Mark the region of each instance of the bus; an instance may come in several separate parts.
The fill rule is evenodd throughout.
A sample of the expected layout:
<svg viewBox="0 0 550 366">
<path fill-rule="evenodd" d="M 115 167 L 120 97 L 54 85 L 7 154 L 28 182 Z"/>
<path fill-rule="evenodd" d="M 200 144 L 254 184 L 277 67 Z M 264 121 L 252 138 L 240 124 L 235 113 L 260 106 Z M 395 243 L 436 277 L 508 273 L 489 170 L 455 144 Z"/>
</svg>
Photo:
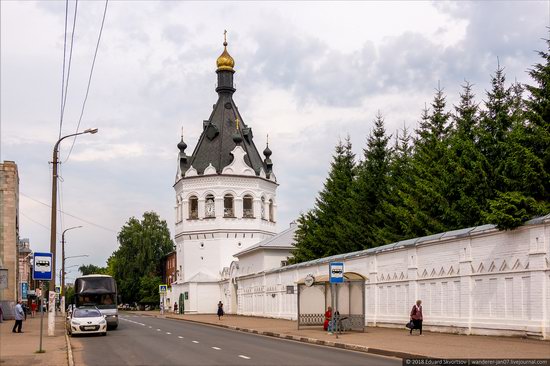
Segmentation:
<svg viewBox="0 0 550 366">
<path fill-rule="evenodd" d="M 94 274 L 82 276 L 76 279 L 74 289 L 75 289 L 74 302 L 76 308 L 84 306 L 94 306 L 98 308 L 100 312 L 104 315 L 109 329 L 115 329 L 118 327 L 117 288 L 116 282 L 114 278 L 107 275 Z"/>
</svg>

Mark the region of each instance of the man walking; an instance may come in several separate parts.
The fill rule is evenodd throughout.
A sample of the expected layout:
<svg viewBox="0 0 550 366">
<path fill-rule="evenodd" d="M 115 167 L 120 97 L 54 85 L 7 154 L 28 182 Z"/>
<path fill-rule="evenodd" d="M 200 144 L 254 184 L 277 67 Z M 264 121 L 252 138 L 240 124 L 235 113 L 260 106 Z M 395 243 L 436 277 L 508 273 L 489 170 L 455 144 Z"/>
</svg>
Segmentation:
<svg viewBox="0 0 550 366">
<path fill-rule="evenodd" d="M 21 303 L 20 299 L 15 307 L 15 323 L 13 329 L 12 327 L 12 332 L 14 333 L 16 332 L 16 328 L 18 328 L 18 333 L 23 333 L 21 329 L 22 329 L 22 323 L 25 315 L 21 304 Z"/>
</svg>

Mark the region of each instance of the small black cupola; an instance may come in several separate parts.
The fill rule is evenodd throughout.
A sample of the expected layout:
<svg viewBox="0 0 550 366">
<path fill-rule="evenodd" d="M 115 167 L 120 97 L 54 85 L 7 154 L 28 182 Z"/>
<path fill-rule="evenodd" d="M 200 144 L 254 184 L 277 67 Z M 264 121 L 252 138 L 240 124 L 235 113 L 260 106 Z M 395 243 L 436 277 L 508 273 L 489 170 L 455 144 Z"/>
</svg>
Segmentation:
<svg viewBox="0 0 550 366">
<path fill-rule="evenodd" d="M 265 157 L 264 162 L 266 166 L 267 170 L 266 175 L 268 179 L 269 179 L 272 172 L 273 164 L 270 158 L 271 154 L 272 156 L 272 152 L 269 148 L 269 138 L 267 134 L 267 138 L 266 147 L 263 152 L 263 153 Z"/>
<path fill-rule="evenodd" d="M 188 158 L 185 152 L 186 147 L 187 149 L 187 144 L 184 142 L 183 137 L 183 132 L 182 130 L 181 140 L 177 145 L 178 148 L 180 152 L 179 153 L 179 157 L 180 171 L 181 171 L 183 175 L 187 167 Z"/>
</svg>

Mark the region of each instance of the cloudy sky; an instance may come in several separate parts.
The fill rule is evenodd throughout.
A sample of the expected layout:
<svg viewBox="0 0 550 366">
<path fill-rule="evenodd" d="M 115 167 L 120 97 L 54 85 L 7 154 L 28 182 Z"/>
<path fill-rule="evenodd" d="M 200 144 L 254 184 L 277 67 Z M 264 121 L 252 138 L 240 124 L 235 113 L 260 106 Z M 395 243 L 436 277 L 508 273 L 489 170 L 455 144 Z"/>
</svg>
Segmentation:
<svg viewBox="0 0 550 366">
<path fill-rule="evenodd" d="M 160 214 L 173 232 L 174 180 L 181 127 L 191 152 L 216 100 L 215 60 L 222 50 L 223 30 L 228 29 L 229 51 L 236 61 L 236 102 L 246 123 L 253 127 L 256 145 L 262 150 L 268 133 L 279 187 L 278 192 L 279 230 L 283 230 L 300 212 L 311 208 L 326 176 L 333 149 L 339 138 L 350 134 L 356 152 L 360 155 L 377 109 L 385 116 L 389 134 L 404 125 L 414 128 L 422 107 L 430 101 L 439 81 L 453 104 L 465 79 L 473 83 L 478 99 L 482 100 L 498 58 L 510 81 L 530 82 L 525 71 L 539 59 L 534 51 L 543 48 L 550 22 L 548 1 L 408 2 L 197 2 L 110 1 L 88 100 L 80 128 L 97 127 L 100 133 L 79 137 L 68 160 L 72 140 L 64 140 L 61 150 L 61 203 L 63 211 L 62 228 L 83 224 L 84 228 L 67 233 L 67 256 L 89 254 L 88 258 L 69 259 L 68 266 L 87 262 L 102 265 L 117 245 L 116 234 L 128 218 L 152 209 Z M 1 144 L 0 159 L 17 161 L 20 177 L 21 236 L 30 238 L 32 248 L 37 251 L 49 249 L 49 203 L 51 191 L 51 153 L 59 132 L 65 10 L 65 1 L 19 2 L 1 1 Z M 79 1 L 68 91 L 62 134 L 76 131 L 103 12 L 103 1 Z M 69 1 L 69 32 L 73 23 L 74 0 Z"/>
</svg>

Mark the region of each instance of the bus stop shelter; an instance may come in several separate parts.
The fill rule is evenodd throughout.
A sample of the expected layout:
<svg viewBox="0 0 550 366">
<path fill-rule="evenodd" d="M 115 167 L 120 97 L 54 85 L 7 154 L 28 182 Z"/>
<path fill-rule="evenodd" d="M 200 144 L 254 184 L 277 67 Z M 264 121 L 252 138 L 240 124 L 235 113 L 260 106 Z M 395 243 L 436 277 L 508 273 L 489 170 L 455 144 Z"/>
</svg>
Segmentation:
<svg viewBox="0 0 550 366">
<path fill-rule="evenodd" d="M 306 286 L 306 277 L 297 282 L 297 291 L 298 329 L 307 326 L 323 326 L 325 312 L 330 305 L 331 307 L 332 288 L 328 275 L 315 276 L 312 284 L 311 278 Z M 344 283 L 335 285 L 335 294 L 337 298 L 337 309 L 333 309 L 333 312 L 338 311 L 342 320 L 342 326 L 343 330 L 353 330 L 364 331 L 365 323 L 365 277 L 355 272 L 344 272 Z"/>
</svg>

